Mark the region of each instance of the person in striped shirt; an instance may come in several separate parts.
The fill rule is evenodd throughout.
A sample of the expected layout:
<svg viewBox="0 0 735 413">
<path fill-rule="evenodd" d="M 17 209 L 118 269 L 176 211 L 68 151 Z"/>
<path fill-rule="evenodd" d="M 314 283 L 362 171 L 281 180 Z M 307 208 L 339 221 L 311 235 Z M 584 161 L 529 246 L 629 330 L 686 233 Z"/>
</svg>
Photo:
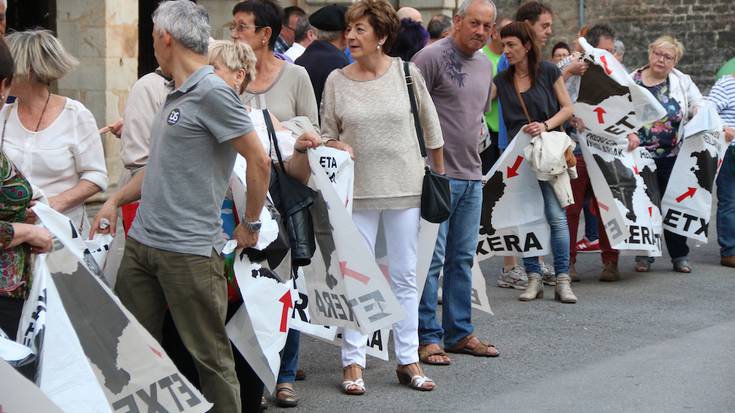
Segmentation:
<svg viewBox="0 0 735 413">
<path fill-rule="evenodd" d="M 725 126 L 725 139 L 731 143 L 728 148 L 716 182 L 718 203 L 717 212 L 717 225 L 718 241 L 721 248 L 721 265 L 729 267 L 735 267 L 735 142 L 733 138 L 735 134 L 735 73 L 721 77 L 713 87 L 707 99 L 714 104 Z"/>
</svg>

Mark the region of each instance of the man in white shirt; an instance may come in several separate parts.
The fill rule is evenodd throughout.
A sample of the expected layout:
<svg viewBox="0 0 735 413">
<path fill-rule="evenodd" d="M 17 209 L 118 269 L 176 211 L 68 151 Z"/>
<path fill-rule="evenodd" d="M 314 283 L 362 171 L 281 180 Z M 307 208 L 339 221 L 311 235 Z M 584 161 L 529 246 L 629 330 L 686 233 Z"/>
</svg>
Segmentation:
<svg viewBox="0 0 735 413">
<path fill-rule="evenodd" d="M 294 30 L 294 42 L 290 48 L 284 54 L 293 61 L 300 57 L 309 45 L 314 41 L 316 36 L 313 28 L 310 24 L 308 18 L 305 16 L 300 16 L 297 21 Z"/>
</svg>

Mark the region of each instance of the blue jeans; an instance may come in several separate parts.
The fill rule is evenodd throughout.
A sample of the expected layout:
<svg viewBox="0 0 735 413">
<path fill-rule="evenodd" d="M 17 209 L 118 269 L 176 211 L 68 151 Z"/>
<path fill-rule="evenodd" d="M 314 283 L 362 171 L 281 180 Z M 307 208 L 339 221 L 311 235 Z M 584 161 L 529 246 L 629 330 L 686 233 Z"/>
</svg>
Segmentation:
<svg viewBox="0 0 735 413">
<path fill-rule="evenodd" d="M 735 150 L 735 146 L 729 146 L 726 152 L 717 180 L 717 196 L 718 200 L 717 211 L 717 227 L 718 241 L 721 248 L 721 256 L 735 256 Z"/>
<path fill-rule="evenodd" d="M 544 201 L 545 216 L 550 227 L 551 243 L 551 247 L 554 258 L 554 268 L 557 275 L 564 274 L 568 274 L 570 262 L 570 238 L 565 211 L 561 206 L 556 196 L 552 186 L 546 181 L 539 181 Z M 540 274 L 540 268 L 539 257 L 523 258 L 524 265 L 528 274 L 533 273 Z"/>
<path fill-rule="evenodd" d="M 287 339 L 281 354 L 281 363 L 277 383 L 294 383 L 297 369 L 298 367 L 298 357 L 300 337 L 300 333 L 298 330 L 290 329 L 287 334 Z"/>
<path fill-rule="evenodd" d="M 440 225 L 439 231 L 432 260 L 419 306 L 419 342 L 423 345 L 441 343 L 442 337 L 446 347 L 451 347 L 474 331 L 471 320 L 472 278 L 471 271 L 477 246 L 482 202 L 482 181 L 450 179 L 452 209 L 449 219 Z M 441 326 L 438 322 L 436 314 L 439 274 L 443 267 L 443 305 Z"/>
</svg>

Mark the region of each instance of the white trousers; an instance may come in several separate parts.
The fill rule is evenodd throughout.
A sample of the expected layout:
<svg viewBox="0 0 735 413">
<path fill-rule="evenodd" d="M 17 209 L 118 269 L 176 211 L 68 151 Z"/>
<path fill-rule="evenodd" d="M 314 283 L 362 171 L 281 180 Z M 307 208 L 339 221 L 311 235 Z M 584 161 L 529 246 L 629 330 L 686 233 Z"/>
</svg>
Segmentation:
<svg viewBox="0 0 735 413">
<path fill-rule="evenodd" d="M 393 336 L 397 361 L 403 365 L 418 362 L 418 314 L 419 296 L 416 285 L 417 248 L 420 214 L 419 208 L 391 210 L 359 210 L 352 213 L 353 221 L 374 255 L 379 224 L 382 220 L 386 242 L 390 281 L 393 292 L 397 298 L 406 316 L 402 321 L 393 324 Z M 355 363 L 365 368 L 367 336 L 356 330 L 345 329 L 343 333 L 343 342 L 341 350 L 343 367 Z"/>
</svg>

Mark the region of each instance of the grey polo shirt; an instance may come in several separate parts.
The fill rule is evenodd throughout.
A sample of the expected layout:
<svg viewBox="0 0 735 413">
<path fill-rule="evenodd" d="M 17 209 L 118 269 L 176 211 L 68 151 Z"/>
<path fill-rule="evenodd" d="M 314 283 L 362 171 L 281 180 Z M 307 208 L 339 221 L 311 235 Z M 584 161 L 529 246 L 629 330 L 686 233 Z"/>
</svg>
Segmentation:
<svg viewBox="0 0 735 413">
<path fill-rule="evenodd" d="M 145 245 L 163 250 L 210 257 L 213 248 L 219 253 L 226 242 L 222 236 L 220 211 L 234 163 L 236 152 L 229 141 L 253 131 L 252 123 L 235 92 L 215 74 L 211 66 L 204 66 L 189 77 L 180 87 L 169 94 L 153 121 L 150 154 L 143 185 L 141 203 L 129 234 L 135 240 Z"/>
</svg>

